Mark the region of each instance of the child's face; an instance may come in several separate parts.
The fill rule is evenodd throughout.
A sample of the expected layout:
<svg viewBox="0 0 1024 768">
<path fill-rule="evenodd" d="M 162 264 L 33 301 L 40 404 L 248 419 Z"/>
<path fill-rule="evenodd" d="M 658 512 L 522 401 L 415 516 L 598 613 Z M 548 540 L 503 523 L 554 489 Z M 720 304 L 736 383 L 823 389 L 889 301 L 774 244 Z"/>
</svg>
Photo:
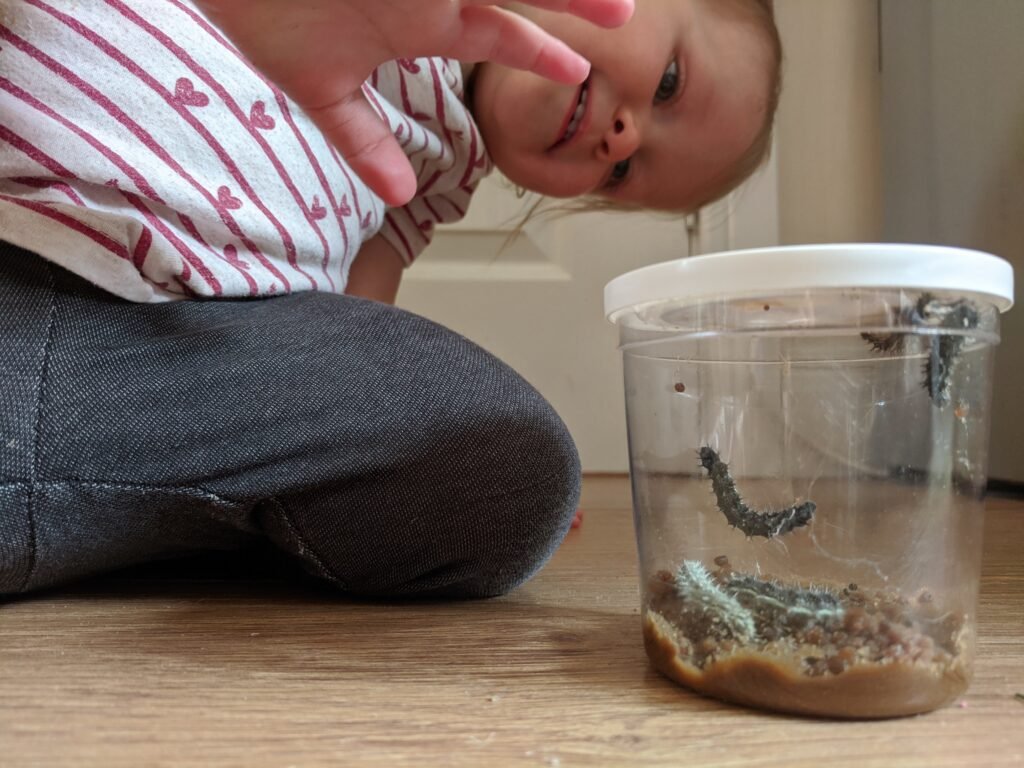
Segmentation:
<svg viewBox="0 0 1024 768">
<path fill-rule="evenodd" d="M 592 62 L 591 75 L 582 88 L 557 84 L 532 74 L 488 63 L 477 73 L 473 111 L 493 160 L 511 182 L 554 198 L 595 194 L 658 209 L 687 210 L 703 202 L 709 190 L 721 183 L 762 130 L 772 84 L 770 47 L 762 30 L 732 8 L 711 9 L 711 3 L 730 3 L 734 0 L 638 0 L 634 18 L 617 30 L 598 29 L 570 16 L 517 5 L 513 8 L 558 36 Z"/>
</svg>

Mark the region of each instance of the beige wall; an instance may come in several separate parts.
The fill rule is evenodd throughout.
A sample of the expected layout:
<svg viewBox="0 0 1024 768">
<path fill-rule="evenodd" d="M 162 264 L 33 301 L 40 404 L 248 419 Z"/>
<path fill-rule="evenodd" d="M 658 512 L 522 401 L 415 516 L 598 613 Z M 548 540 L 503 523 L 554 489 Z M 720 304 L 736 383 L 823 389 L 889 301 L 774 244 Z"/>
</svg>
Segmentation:
<svg viewBox="0 0 1024 768">
<path fill-rule="evenodd" d="M 1024 243 L 1024 47 L 1021 42 L 1024 25 L 1024 2 L 1017 0 L 888 0 L 883 4 L 885 83 L 883 104 L 885 144 L 885 238 L 900 241 L 927 242 L 975 248 L 997 254 L 1014 265 L 1018 306 L 1003 317 L 1002 343 L 997 351 L 993 402 L 990 476 L 1024 484 Z"/>
<path fill-rule="evenodd" d="M 1024 21 L 1024 2 L 1017 0 L 884 0 L 881 21 L 878 0 L 775 0 L 778 19 L 786 49 L 785 88 L 777 125 L 780 234 L 781 243 L 886 240 L 941 243 L 989 250 L 1013 262 L 1017 275 L 1018 305 L 1024 290 L 1024 51 L 1020 42 Z M 990 470 L 992 477 L 1024 483 L 1024 310 L 1019 306 L 1004 317 L 1003 342 L 997 356 Z M 880 63 L 879 39 L 885 44 Z"/>
<path fill-rule="evenodd" d="M 877 241 L 882 235 L 882 188 L 878 8 L 876 0 L 776 0 L 777 16 L 786 52 L 784 91 L 778 121 L 780 235 L 782 244 L 848 241 Z"/>
</svg>

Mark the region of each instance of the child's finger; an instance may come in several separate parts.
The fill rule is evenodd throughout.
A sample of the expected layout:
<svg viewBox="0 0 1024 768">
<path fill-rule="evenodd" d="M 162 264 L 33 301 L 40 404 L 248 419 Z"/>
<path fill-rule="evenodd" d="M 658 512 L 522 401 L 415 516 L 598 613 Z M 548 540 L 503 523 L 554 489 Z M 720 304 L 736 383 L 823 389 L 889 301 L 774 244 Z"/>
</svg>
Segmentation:
<svg viewBox="0 0 1024 768">
<path fill-rule="evenodd" d="M 527 4 L 554 11 L 571 13 L 605 27 L 616 27 L 622 25 L 631 17 L 634 10 L 634 0 L 522 0 Z M 470 0 L 471 4 L 494 4 L 492 0 L 488 1 Z"/>
<path fill-rule="evenodd" d="M 557 81 L 573 84 L 582 82 L 589 72 L 590 63 L 564 43 L 520 15 L 498 8 L 486 6 L 465 7 L 461 12 L 462 34 L 448 55 L 459 60 L 473 62 L 490 61 L 514 68 L 526 70 Z"/>
<path fill-rule="evenodd" d="M 390 130 L 370 104 L 361 90 L 327 106 L 314 108 L 304 107 L 305 111 L 326 137 L 337 149 L 351 169 L 389 206 L 401 206 L 413 199 L 417 189 L 417 180 L 408 159 Z"/>
</svg>

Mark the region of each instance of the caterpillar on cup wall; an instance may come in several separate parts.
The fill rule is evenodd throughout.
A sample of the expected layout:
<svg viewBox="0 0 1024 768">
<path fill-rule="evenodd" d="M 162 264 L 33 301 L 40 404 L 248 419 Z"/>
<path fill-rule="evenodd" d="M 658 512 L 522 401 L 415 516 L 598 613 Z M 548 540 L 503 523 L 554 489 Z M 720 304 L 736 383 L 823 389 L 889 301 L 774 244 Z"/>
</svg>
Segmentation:
<svg viewBox="0 0 1024 768">
<path fill-rule="evenodd" d="M 903 323 L 917 327 L 928 327 L 953 330 L 970 330 L 978 327 L 979 321 L 979 312 L 969 300 L 943 301 L 928 293 L 923 293 L 914 306 L 897 314 Z M 929 353 L 923 368 L 923 385 L 935 405 L 941 409 L 951 402 L 951 379 L 966 340 L 964 336 L 938 335 L 929 339 Z M 880 334 L 862 333 L 861 337 L 870 344 L 874 351 L 881 354 L 898 354 L 904 351 L 908 334 L 904 333 Z"/>
<path fill-rule="evenodd" d="M 758 537 L 771 538 L 784 535 L 811 522 L 817 506 L 812 500 L 777 511 L 755 511 L 744 503 L 728 470 L 728 466 L 711 447 L 705 446 L 699 450 L 701 464 L 708 472 L 719 509 L 729 523 L 750 537 Z"/>
</svg>

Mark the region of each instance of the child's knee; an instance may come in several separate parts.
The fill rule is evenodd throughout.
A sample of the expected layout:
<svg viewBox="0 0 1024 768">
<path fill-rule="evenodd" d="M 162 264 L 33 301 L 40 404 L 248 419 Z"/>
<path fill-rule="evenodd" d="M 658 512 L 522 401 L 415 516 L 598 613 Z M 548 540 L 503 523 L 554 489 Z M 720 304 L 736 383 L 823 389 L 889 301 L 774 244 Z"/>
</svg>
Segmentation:
<svg viewBox="0 0 1024 768">
<path fill-rule="evenodd" d="M 404 460 L 362 477 L 340 479 L 311 492 L 275 501 L 263 516 L 269 533 L 285 548 L 300 556 L 310 569 L 350 593 L 370 596 L 485 597 L 505 593 L 531 578 L 552 555 L 571 525 L 579 496 L 580 470 L 577 451 L 566 428 L 550 406 L 526 384 L 499 405 L 468 407 L 458 419 L 435 427 L 440 430 L 434 443 L 405 451 Z"/>
<path fill-rule="evenodd" d="M 549 560 L 568 531 L 578 505 L 580 486 L 580 467 L 575 445 L 564 426 L 548 405 L 544 403 L 522 421 L 517 422 L 519 432 L 497 437 L 493 446 L 483 448 L 488 453 L 486 463 L 480 467 L 478 488 L 466 490 L 456 502 L 462 506 L 452 517 L 453 534 L 462 537 L 463 551 L 473 567 L 462 580 L 451 585 L 452 594 L 469 597 L 487 597 L 506 593 L 528 580 Z"/>
</svg>

